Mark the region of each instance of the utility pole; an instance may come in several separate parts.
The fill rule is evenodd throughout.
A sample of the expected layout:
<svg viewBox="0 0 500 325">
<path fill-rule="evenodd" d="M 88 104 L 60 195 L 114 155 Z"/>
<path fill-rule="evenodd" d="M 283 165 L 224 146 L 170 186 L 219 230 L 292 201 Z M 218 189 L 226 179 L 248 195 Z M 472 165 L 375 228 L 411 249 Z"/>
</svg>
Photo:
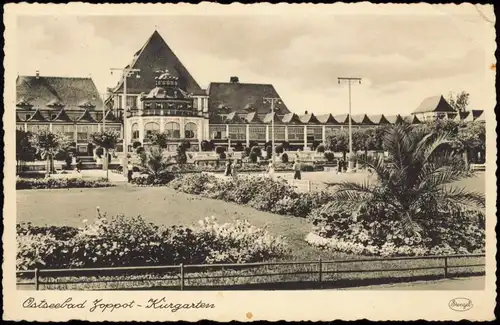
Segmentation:
<svg viewBox="0 0 500 325">
<path fill-rule="evenodd" d="M 348 168 L 348 172 L 352 172 L 353 170 L 353 162 L 352 135 L 352 124 L 351 103 L 351 84 L 354 83 L 361 84 L 361 82 L 362 78 L 354 77 L 338 77 L 338 82 L 339 84 L 343 83 L 347 83 L 348 84 L 349 94 L 349 129 L 348 127 L 349 133 L 349 151 Z"/>
<path fill-rule="evenodd" d="M 135 72 L 137 78 L 140 78 L 138 72 L 140 72 L 140 69 L 123 68 L 111 68 L 111 74 L 114 71 L 121 71 L 123 76 L 123 94 L 124 98 L 123 117 L 123 147 L 124 157 L 122 162 L 123 170 L 124 177 L 128 177 L 128 150 L 127 127 L 126 123 L 127 115 L 127 78 L 132 76 Z"/>
<path fill-rule="evenodd" d="M 267 97 L 262 99 L 264 99 L 264 102 L 267 102 L 271 104 L 271 113 L 276 113 L 275 112 L 275 104 L 280 104 L 280 98 L 278 97 Z M 274 123 L 274 114 L 272 116 L 272 121 L 271 125 L 272 125 L 271 131 L 272 135 L 271 140 L 272 138 L 272 161 L 274 164 L 275 160 L 275 142 Z"/>
</svg>

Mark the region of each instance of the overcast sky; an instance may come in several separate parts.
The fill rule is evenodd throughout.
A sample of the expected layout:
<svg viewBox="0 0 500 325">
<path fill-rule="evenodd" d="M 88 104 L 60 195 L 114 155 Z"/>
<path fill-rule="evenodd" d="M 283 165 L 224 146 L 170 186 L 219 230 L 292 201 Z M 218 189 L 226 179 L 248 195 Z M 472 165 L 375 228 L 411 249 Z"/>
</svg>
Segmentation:
<svg viewBox="0 0 500 325">
<path fill-rule="evenodd" d="M 487 19 L 494 19 L 493 11 L 482 6 L 483 18 L 471 4 L 458 10 L 429 11 L 429 15 L 382 15 L 378 13 L 354 15 L 309 13 L 300 15 L 264 15 L 210 16 L 191 15 L 173 16 L 21 16 L 17 22 L 17 63 L 17 72 L 21 75 L 34 75 L 36 70 L 47 76 L 91 76 L 101 92 L 117 83 L 117 75 L 110 75 L 109 68 L 122 68 L 130 62 L 135 52 L 139 50 L 156 28 L 203 89 L 211 82 L 229 81 L 230 76 L 239 76 L 240 82 L 273 84 L 289 108 L 297 114 L 307 110 L 317 113 L 346 114 L 348 107 L 348 92 L 346 86 L 336 83 L 339 76 L 363 77 L 363 85 L 352 86 L 352 113 L 385 114 L 408 114 L 416 108 L 425 97 L 464 90 L 471 93 L 471 109 L 493 109 L 495 104 L 494 73 L 490 68 L 494 58 L 494 25 Z"/>
</svg>

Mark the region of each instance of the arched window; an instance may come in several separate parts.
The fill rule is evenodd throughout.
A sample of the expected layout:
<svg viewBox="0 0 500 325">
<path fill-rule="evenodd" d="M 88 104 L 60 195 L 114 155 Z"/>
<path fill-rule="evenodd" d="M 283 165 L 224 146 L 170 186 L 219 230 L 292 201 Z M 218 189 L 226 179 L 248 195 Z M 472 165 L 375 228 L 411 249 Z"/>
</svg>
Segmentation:
<svg viewBox="0 0 500 325">
<path fill-rule="evenodd" d="M 132 139 L 137 140 L 135 139 L 139 139 L 139 125 L 136 123 L 135 122 L 132 126 L 131 130 L 132 134 Z"/>
<path fill-rule="evenodd" d="M 165 131 L 167 135 L 168 138 L 172 138 L 179 139 L 180 137 L 180 127 L 179 123 L 173 122 L 169 122 L 165 124 Z"/>
<path fill-rule="evenodd" d="M 197 137 L 197 126 L 195 123 L 189 122 L 185 124 L 185 138 L 192 139 L 198 138 Z"/>
<path fill-rule="evenodd" d="M 150 135 L 155 133 L 159 133 L 160 127 L 161 126 L 157 123 L 153 122 L 149 122 L 144 125 L 145 133 L 145 137 L 149 136 Z"/>
</svg>

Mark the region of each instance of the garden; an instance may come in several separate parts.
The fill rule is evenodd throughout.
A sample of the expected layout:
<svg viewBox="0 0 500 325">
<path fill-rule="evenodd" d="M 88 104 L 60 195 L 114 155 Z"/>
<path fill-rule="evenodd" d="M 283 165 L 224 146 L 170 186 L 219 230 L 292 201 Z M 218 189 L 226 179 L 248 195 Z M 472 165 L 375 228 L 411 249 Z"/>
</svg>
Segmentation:
<svg viewBox="0 0 500 325">
<path fill-rule="evenodd" d="M 154 145 L 141 154 L 142 171 L 145 176 L 136 181 L 141 187 L 130 188 L 69 190 L 60 197 L 35 191 L 18 198 L 18 266 L 24 270 L 39 266 L 46 268 L 161 265 L 184 263 L 241 263 L 276 260 L 317 259 L 319 255 L 328 258 L 357 258 L 365 256 L 418 256 L 483 253 L 485 248 L 484 193 L 456 186 L 474 177 L 463 158 L 463 144 L 448 131 L 429 132 L 425 127 L 401 125 L 385 129 L 382 144 L 388 153 L 386 157 L 361 155 L 356 158 L 361 165 L 372 170 L 375 178 L 374 182 L 344 182 L 331 185 L 328 190 L 299 194 L 286 182 L 262 177 L 222 178 L 203 173 L 180 174 L 173 170 L 174 164 L 162 154 L 162 149 Z M 54 198 L 51 204 L 72 205 L 78 215 L 68 216 L 67 210 L 49 212 L 48 207 L 33 208 L 49 196 Z M 98 213 L 97 221 L 82 225 L 82 219 L 92 215 L 96 202 L 114 217 L 109 218 Z M 468 134 L 470 143 L 479 142 L 480 133 Z M 212 215 L 222 219 L 220 223 L 208 217 Z M 121 215 L 125 208 L 129 216 Z"/>
</svg>

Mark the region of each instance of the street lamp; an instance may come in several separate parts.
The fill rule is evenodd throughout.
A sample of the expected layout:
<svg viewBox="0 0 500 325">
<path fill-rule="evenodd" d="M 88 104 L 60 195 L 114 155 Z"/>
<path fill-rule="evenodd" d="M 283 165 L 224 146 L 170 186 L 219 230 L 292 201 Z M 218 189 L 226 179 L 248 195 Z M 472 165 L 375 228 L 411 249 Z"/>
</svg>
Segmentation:
<svg viewBox="0 0 500 325">
<path fill-rule="evenodd" d="M 348 168 L 348 172 L 351 172 L 353 169 L 353 163 L 352 158 L 353 160 L 352 139 L 352 125 L 351 104 L 351 85 L 352 83 L 356 83 L 361 84 L 361 78 L 353 77 L 338 77 L 338 82 L 340 85 L 343 81 L 344 82 L 348 84 L 349 94 L 349 148 L 349 153 Z"/>
<path fill-rule="evenodd" d="M 271 105 L 271 113 L 276 113 L 275 112 L 275 106 L 276 104 L 280 104 L 281 102 L 279 97 L 265 97 L 267 98 L 263 98 L 265 103 L 270 103 Z M 272 161 L 274 164 L 275 160 L 275 143 L 274 124 L 274 114 L 272 116 L 272 121 L 271 125 L 272 125 L 271 131 L 272 135 Z"/>
<path fill-rule="evenodd" d="M 136 72 L 136 78 L 140 78 L 139 71 L 140 73 L 140 69 L 124 68 L 111 68 L 111 74 L 113 74 L 113 71 L 121 71 L 123 76 L 123 93 L 124 97 L 123 118 L 123 146 L 124 158 L 122 162 L 124 176 L 127 177 L 128 175 L 128 144 L 126 118 L 127 120 L 127 78 L 132 76 Z"/>
</svg>

